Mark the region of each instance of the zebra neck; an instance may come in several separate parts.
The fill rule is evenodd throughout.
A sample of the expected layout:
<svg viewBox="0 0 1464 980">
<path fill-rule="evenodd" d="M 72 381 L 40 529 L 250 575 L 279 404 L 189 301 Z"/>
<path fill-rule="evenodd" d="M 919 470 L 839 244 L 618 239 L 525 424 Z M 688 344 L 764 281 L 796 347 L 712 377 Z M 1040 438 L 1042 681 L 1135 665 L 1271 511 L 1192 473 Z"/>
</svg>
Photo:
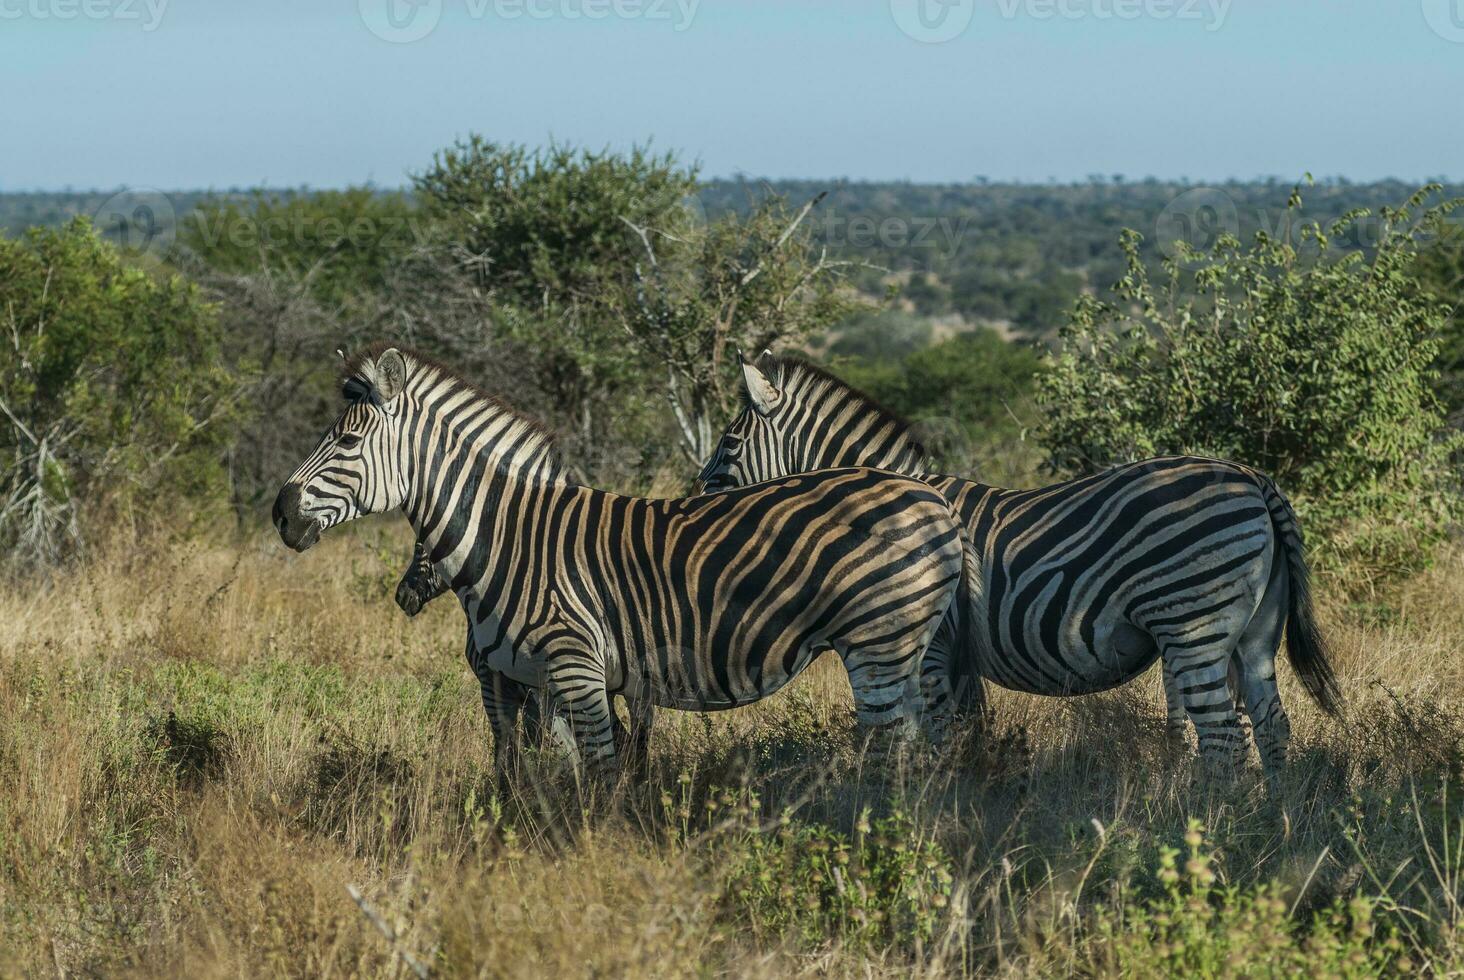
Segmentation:
<svg viewBox="0 0 1464 980">
<path fill-rule="evenodd" d="M 912 453 L 906 453 L 887 463 L 881 463 L 875 468 L 889 469 L 909 476 L 916 479 L 927 480 L 931 477 L 931 472 L 924 462 L 923 458 L 916 457 L 913 462 L 908 460 L 916 455 Z"/>
<path fill-rule="evenodd" d="M 841 382 L 805 365 L 795 363 L 786 384 L 786 396 L 797 409 L 791 433 L 787 433 L 795 447 L 795 455 L 802 457 L 799 471 L 855 466 L 882 469 L 925 480 L 930 474 L 926 451 L 910 430 L 909 424 L 882 409 L 864 395 Z"/>
<path fill-rule="evenodd" d="M 902 442 L 882 452 L 869 453 L 866 446 L 856 446 L 855 451 L 828 458 L 817 458 L 805 461 L 800 467 L 795 467 L 796 472 L 809 472 L 822 469 L 848 467 L 863 467 L 886 470 L 922 480 L 929 478 L 931 473 L 922 454 Z"/>
<path fill-rule="evenodd" d="M 545 435 L 531 423 L 496 406 L 473 405 L 443 418 L 426 418 L 415 430 L 423 434 L 412 451 L 411 482 L 403 509 L 425 553 L 446 581 L 455 584 L 482 525 L 494 523 L 502 499 L 540 493 L 571 484 L 555 450 Z"/>
</svg>

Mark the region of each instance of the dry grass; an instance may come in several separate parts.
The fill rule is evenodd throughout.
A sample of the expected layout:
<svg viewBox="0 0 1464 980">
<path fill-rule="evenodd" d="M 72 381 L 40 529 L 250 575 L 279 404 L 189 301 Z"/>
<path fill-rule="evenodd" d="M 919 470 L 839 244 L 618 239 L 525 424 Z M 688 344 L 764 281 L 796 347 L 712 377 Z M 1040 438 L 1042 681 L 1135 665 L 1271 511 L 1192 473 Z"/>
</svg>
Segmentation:
<svg viewBox="0 0 1464 980">
<path fill-rule="evenodd" d="M 707 717 L 663 712 L 648 779 L 586 794 L 553 756 L 532 757 L 515 799 L 493 798 L 487 725 L 461 654 L 461 613 L 441 602 L 413 623 L 395 611 L 389 592 L 408 541 L 375 525 L 294 557 L 264 530 L 236 547 L 118 549 L 43 586 L 12 583 L 0 599 L 0 975 L 412 976 L 409 959 L 438 974 L 462 976 L 1132 974 L 1176 968 L 1290 972 L 1283 954 L 1306 955 L 1319 975 L 1417 967 L 1454 970 L 1464 884 L 1458 779 L 1464 762 L 1459 646 L 1464 637 L 1464 556 L 1454 555 L 1366 615 L 1334 605 L 1326 610 L 1352 711 L 1343 724 L 1324 720 L 1283 675 L 1296 734 L 1292 769 L 1273 793 L 1252 770 L 1232 780 L 1206 779 L 1184 756 L 1166 752 L 1157 675 L 1111 695 L 1062 702 L 997 693 L 993 737 L 955 759 L 874 773 L 850 747 L 848 686 L 836 661 L 820 662 L 788 692 L 746 710 Z M 817 856 L 850 847 L 871 888 L 864 908 L 824 877 Z M 389 941 L 346 891 L 354 883 L 395 939 Z"/>
</svg>

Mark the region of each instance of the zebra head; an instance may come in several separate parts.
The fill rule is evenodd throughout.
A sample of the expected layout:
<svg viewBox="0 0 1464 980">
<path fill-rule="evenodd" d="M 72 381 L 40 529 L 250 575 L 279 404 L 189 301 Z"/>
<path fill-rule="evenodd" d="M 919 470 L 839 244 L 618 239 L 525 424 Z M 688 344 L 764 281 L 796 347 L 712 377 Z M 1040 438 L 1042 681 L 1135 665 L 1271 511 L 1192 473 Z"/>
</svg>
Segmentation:
<svg viewBox="0 0 1464 980">
<path fill-rule="evenodd" d="M 403 435 L 407 362 L 399 350 L 391 348 L 357 357 L 348 367 L 342 389 L 347 402 L 345 410 L 308 457 L 287 480 L 273 506 L 273 521 L 285 545 L 302 552 L 313 545 L 324 530 L 366 514 L 384 512 L 400 507 L 406 498 L 408 478 Z"/>
<path fill-rule="evenodd" d="M 449 587 L 435 568 L 422 545 L 418 543 L 414 550 L 412 561 L 397 587 L 395 599 L 399 607 L 409 616 L 416 616 L 428 602 L 448 591 Z"/>
<path fill-rule="evenodd" d="M 753 363 L 747 360 L 738 352 L 747 397 L 741 411 L 728 427 L 699 475 L 696 486 L 696 493 L 708 493 L 752 484 L 802 470 L 796 461 L 786 458 L 791 441 L 783 434 L 786 423 L 784 416 L 783 366 L 768 350 Z"/>
<path fill-rule="evenodd" d="M 927 453 L 906 422 L 832 374 L 797 358 L 779 358 L 766 351 L 753 363 L 740 359 L 746 394 L 746 404 L 724 434 L 698 478 L 697 492 L 712 492 L 814 470 L 850 466 L 873 467 L 921 477 L 926 471 Z"/>
</svg>

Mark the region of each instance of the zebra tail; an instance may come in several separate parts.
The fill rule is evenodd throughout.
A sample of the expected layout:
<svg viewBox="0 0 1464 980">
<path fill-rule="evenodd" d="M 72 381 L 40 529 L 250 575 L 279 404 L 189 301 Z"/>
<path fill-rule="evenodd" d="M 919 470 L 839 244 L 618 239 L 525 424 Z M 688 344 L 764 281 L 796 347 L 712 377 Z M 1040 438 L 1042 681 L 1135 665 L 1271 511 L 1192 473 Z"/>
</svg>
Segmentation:
<svg viewBox="0 0 1464 980">
<path fill-rule="evenodd" d="M 1303 539 L 1294 509 L 1269 477 L 1258 474 L 1280 547 L 1285 553 L 1289 575 L 1289 605 L 1286 627 L 1287 658 L 1310 696 L 1329 715 L 1335 717 L 1341 712 L 1342 697 L 1330 660 L 1330 650 L 1317 622 L 1310 584 L 1310 570 L 1305 558 Z"/>
</svg>

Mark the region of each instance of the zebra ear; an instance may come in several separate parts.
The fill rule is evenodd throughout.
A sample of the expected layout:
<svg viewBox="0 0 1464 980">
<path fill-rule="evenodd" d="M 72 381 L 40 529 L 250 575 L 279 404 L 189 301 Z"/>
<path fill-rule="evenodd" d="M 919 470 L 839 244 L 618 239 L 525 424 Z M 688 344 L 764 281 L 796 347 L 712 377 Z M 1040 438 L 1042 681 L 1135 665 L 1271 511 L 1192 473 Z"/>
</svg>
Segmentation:
<svg viewBox="0 0 1464 980">
<path fill-rule="evenodd" d="M 376 364 L 375 379 L 376 392 L 383 402 L 389 401 L 396 397 L 405 387 L 406 366 L 402 354 L 395 348 L 390 348 L 379 356 Z"/>
<path fill-rule="evenodd" d="M 782 396 L 780 370 L 773 370 L 778 366 L 772 358 L 764 356 L 758 359 L 763 362 L 763 367 L 745 360 L 741 361 L 745 384 L 751 404 L 759 414 L 767 415 L 777 406 Z"/>
</svg>

